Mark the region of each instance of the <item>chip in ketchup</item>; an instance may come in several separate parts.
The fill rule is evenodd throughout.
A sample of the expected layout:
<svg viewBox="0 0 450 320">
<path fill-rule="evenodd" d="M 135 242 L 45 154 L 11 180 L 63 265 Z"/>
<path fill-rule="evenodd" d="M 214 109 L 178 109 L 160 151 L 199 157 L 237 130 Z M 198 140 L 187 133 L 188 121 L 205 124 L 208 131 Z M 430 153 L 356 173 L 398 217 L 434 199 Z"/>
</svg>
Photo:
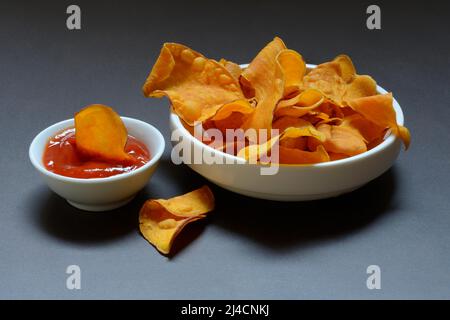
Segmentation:
<svg viewBox="0 0 450 320">
<path fill-rule="evenodd" d="M 50 139 L 46 146 L 43 157 L 43 162 L 47 170 L 60 175 L 76 178 L 82 178 L 86 179 L 93 178 L 102 178 L 116 175 L 132 171 L 146 164 L 150 159 L 150 154 L 146 146 L 140 141 L 129 134 L 125 148 L 125 152 L 131 156 L 130 161 L 126 163 L 108 162 L 102 160 L 98 160 L 86 157 L 77 150 L 75 135 L 75 128 L 68 128 L 58 133 Z"/>
</svg>

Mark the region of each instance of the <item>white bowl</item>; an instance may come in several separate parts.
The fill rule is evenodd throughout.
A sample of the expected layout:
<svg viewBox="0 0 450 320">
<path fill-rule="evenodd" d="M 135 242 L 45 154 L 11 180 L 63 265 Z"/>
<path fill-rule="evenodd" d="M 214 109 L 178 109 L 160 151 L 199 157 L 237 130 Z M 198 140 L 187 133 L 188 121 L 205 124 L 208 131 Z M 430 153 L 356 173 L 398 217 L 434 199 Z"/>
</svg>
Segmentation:
<svg viewBox="0 0 450 320">
<path fill-rule="evenodd" d="M 29 156 L 33 165 L 43 177 L 51 190 L 67 200 L 73 206 L 86 211 L 104 211 L 117 208 L 131 201 L 139 190 L 140 190 L 146 185 L 157 166 L 164 150 L 165 143 L 162 135 L 156 128 L 149 124 L 142 121 L 125 117 L 121 117 L 128 130 L 128 133 L 143 142 L 149 150 L 151 157 L 149 162 L 135 170 L 113 176 L 102 178 L 82 179 L 63 176 L 49 171 L 45 168 L 42 160 L 45 147 L 49 139 L 58 132 L 75 124 L 73 119 L 62 121 L 51 126 L 39 133 L 33 140 L 29 148 Z"/>
<path fill-rule="evenodd" d="M 402 144 L 399 139 L 393 135 L 388 136 L 381 144 L 366 152 L 346 159 L 310 165 L 279 165 L 277 174 L 271 175 L 261 175 L 261 169 L 264 165 L 247 163 L 242 159 L 214 149 L 193 137 L 183 125 L 178 116 L 172 112 L 170 119 L 171 131 L 177 130 L 183 141 L 190 143 L 192 152 L 213 154 L 219 163 L 210 164 L 204 163 L 186 163 L 189 167 L 213 183 L 228 190 L 244 195 L 263 199 L 283 201 L 299 201 L 321 199 L 337 196 L 354 190 L 369 182 L 382 174 L 392 166 L 398 155 Z M 394 98 L 394 107 L 399 125 L 403 125 L 404 119 L 402 109 Z M 172 159 L 178 162 L 182 161 L 177 153 L 172 152 Z M 377 86 L 378 92 L 382 94 L 388 93 L 382 87 Z M 314 68 L 314 65 L 308 65 L 308 68 Z M 178 142 L 172 141 L 173 146 Z"/>
</svg>

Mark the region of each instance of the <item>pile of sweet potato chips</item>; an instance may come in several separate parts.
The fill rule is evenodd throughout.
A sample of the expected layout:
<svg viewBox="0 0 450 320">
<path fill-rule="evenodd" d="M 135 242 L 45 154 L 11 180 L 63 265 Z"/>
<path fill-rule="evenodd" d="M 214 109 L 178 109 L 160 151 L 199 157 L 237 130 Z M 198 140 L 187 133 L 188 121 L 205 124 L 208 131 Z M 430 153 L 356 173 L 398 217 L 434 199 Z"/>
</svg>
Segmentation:
<svg viewBox="0 0 450 320">
<path fill-rule="evenodd" d="M 408 129 L 397 124 L 392 94 L 378 94 L 375 81 L 368 75 L 358 75 L 352 62 L 348 56 L 340 55 L 331 61 L 318 65 L 315 69 L 308 70 L 302 56 L 297 52 L 288 48 L 280 38 L 276 37 L 259 52 L 247 68 L 242 69 L 235 63 L 222 59 L 217 62 L 181 44 L 171 43 L 164 44 L 160 54 L 143 87 L 144 95 L 151 97 L 168 96 L 174 110 L 188 127 L 201 123 L 204 128 L 217 128 L 225 134 L 226 129 L 254 129 L 279 130 L 277 135 L 255 140 L 247 139 L 241 149 L 232 148 L 235 155 L 247 158 L 252 151 L 260 149 L 269 149 L 275 142 L 279 143 L 279 164 L 310 164 L 347 158 L 367 151 L 383 141 L 388 131 L 400 138 L 407 149 L 411 140 Z M 222 141 L 220 147 L 236 141 Z"/>
</svg>

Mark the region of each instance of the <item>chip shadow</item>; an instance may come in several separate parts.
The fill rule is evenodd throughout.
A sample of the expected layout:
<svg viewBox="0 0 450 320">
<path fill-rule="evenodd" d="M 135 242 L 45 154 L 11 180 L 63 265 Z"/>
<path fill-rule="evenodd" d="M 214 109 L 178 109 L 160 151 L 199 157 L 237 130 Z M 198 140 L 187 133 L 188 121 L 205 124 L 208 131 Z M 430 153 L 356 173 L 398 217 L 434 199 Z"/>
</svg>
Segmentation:
<svg viewBox="0 0 450 320">
<path fill-rule="evenodd" d="M 354 233 L 368 226 L 383 216 L 392 212 L 395 205 L 392 200 L 395 196 L 396 186 L 396 178 L 395 167 L 391 169 L 378 178 L 359 189 L 347 194 L 328 199 L 303 202 L 282 202 L 254 199 L 236 194 L 217 187 L 213 190 L 216 196 L 216 211 L 212 217 L 212 223 L 226 230 L 249 238 L 270 249 L 277 250 L 288 250 L 314 241 L 329 240 Z"/>
</svg>

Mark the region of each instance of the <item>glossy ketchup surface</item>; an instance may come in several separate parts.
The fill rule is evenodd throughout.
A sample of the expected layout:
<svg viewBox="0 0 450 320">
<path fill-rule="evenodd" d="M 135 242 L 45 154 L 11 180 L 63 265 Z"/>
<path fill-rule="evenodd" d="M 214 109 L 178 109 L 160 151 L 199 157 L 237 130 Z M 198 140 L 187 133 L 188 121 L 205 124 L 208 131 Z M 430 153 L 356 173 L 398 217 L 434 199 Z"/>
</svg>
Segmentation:
<svg viewBox="0 0 450 320">
<path fill-rule="evenodd" d="M 76 149 L 75 128 L 68 128 L 56 134 L 56 135 L 49 140 L 46 146 L 43 157 L 43 162 L 47 170 L 68 177 L 89 179 L 90 178 L 103 178 L 132 171 L 142 166 L 150 160 L 150 154 L 146 146 L 140 141 L 132 136 L 128 135 L 128 139 L 124 150 L 133 158 L 129 163 L 124 164 L 86 158 Z"/>
</svg>

